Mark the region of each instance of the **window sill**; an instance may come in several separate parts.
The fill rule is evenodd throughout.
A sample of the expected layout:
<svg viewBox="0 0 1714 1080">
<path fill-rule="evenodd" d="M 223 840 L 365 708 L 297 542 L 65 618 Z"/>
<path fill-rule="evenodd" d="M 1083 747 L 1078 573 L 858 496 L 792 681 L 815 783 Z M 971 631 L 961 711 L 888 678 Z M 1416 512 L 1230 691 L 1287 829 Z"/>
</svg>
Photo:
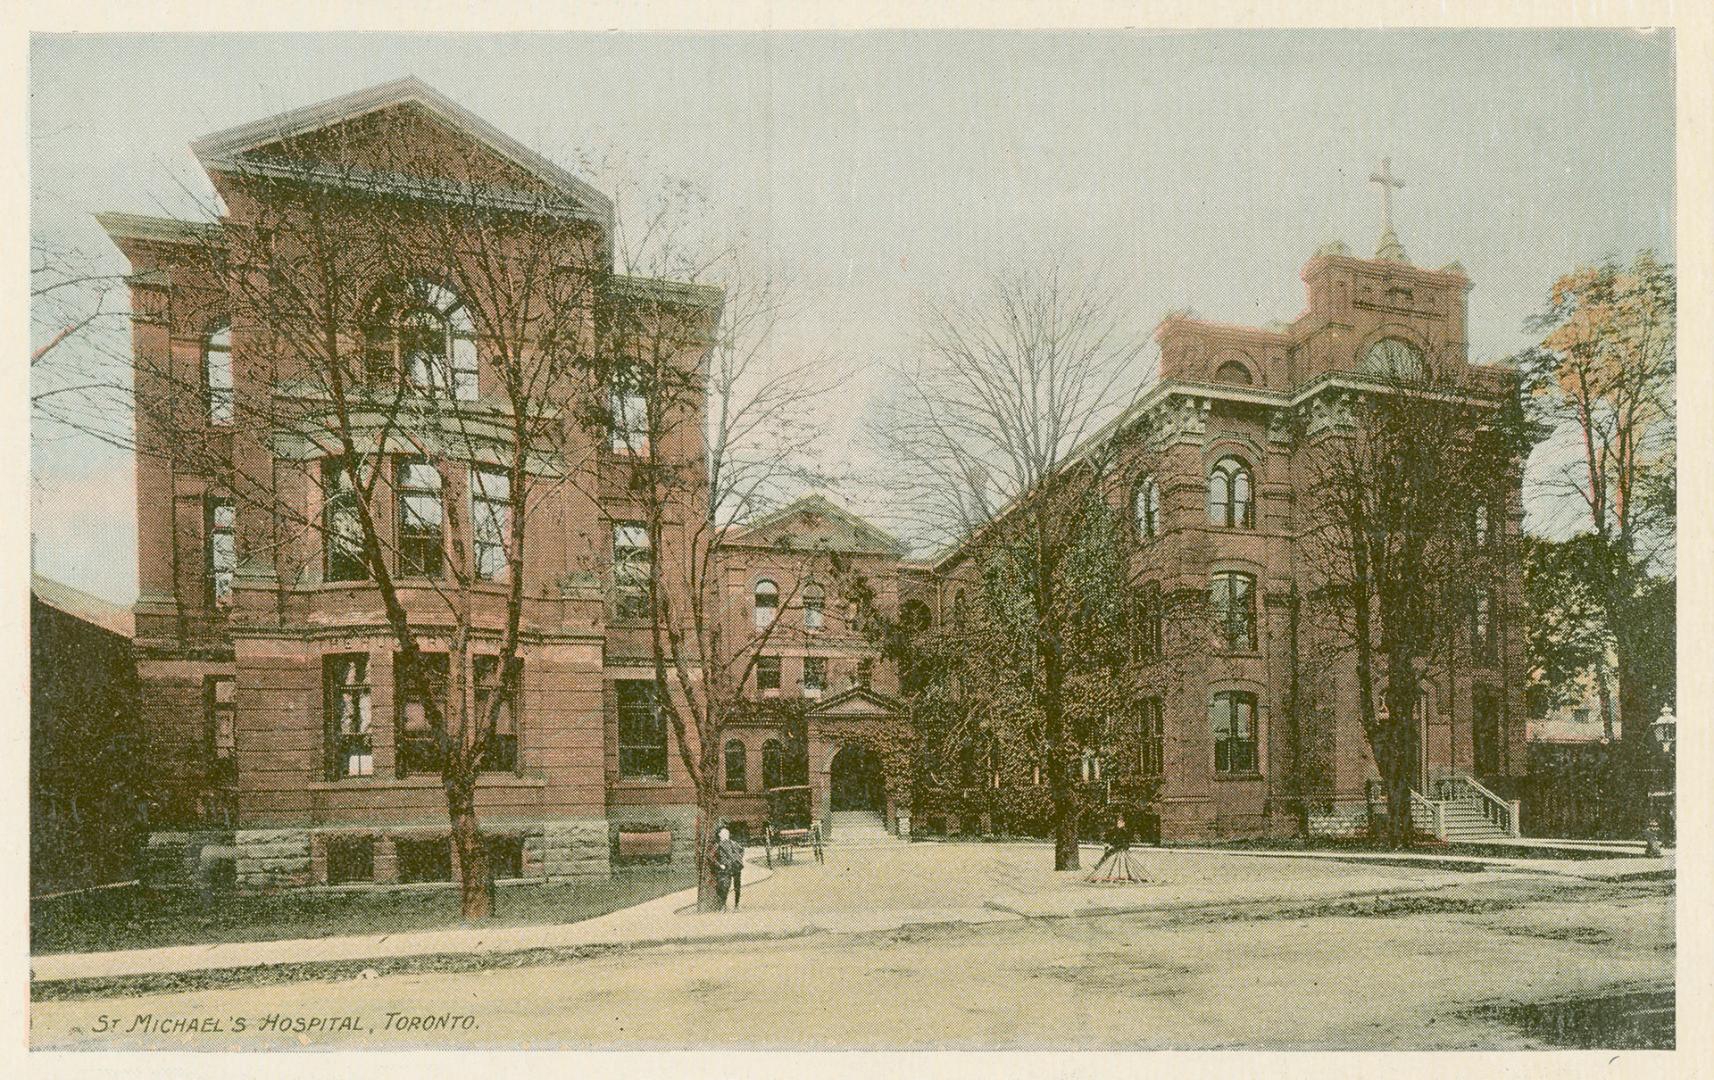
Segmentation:
<svg viewBox="0 0 1714 1080">
<path fill-rule="evenodd" d="M 1225 773 L 1215 772 L 1214 779 L 1218 782 L 1255 782 L 1263 780 L 1264 776 L 1259 772 L 1233 773 Z"/>
<path fill-rule="evenodd" d="M 439 776 L 423 775 L 400 779 L 396 778 L 356 777 L 332 781 L 315 781 L 309 784 L 309 791 L 333 791 L 345 789 L 386 790 L 421 790 L 440 789 L 444 784 Z M 545 778 L 500 773 L 482 773 L 476 779 L 477 788 L 539 788 L 547 786 Z"/>
<path fill-rule="evenodd" d="M 672 787 L 672 782 L 670 778 L 636 778 L 626 779 L 622 778 L 613 781 L 613 786 L 617 789 L 662 789 Z"/>
</svg>

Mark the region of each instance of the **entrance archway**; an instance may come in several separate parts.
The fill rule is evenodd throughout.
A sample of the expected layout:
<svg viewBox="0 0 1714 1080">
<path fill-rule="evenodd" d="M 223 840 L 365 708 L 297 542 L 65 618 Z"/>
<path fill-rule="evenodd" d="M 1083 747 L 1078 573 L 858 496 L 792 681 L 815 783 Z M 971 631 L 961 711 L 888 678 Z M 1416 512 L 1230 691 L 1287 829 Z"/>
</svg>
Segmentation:
<svg viewBox="0 0 1714 1080">
<path fill-rule="evenodd" d="M 885 790 L 880 760 L 873 752 L 860 744 L 848 744 L 837 752 L 830 763 L 829 774 L 832 811 L 865 811 L 882 812 L 885 807 Z"/>
</svg>

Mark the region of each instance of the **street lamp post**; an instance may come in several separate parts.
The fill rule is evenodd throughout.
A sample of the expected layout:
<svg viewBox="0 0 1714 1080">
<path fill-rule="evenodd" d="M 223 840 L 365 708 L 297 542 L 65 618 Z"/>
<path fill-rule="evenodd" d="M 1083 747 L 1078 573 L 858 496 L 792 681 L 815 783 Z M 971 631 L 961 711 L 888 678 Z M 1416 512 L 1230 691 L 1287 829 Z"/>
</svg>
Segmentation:
<svg viewBox="0 0 1714 1080">
<path fill-rule="evenodd" d="M 1676 718 L 1669 703 L 1662 707 L 1661 715 L 1649 726 L 1654 744 L 1658 752 L 1655 781 L 1651 786 L 1649 802 L 1650 832 L 1658 832 L 1670 842 L 1675 841 L 1675 797 L 1676 779 L 1675 760 L 1676 738 Z"/>
</svg>

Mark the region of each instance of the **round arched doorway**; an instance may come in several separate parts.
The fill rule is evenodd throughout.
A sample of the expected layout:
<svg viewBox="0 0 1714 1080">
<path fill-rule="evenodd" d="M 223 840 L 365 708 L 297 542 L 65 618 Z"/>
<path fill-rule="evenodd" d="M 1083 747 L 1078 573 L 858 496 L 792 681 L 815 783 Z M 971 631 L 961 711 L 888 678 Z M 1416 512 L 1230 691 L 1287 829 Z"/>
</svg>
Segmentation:
<svg viewBox="0 0 1714 1080">
<path fill-rule="evenodd" d="M 830 763 L 829 778 L 832 811 L 883 811 L 885 806 L 885 791 L 880 761 L 874 753 L 860 744 L 848 744 L 837 752 Z"/>
</svg>

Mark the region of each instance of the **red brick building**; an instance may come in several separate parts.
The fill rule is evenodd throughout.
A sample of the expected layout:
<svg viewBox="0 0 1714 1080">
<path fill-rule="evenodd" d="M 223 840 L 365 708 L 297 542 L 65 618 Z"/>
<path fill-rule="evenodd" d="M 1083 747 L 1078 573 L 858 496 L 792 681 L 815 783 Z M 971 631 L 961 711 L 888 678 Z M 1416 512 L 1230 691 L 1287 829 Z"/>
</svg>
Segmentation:
<svg viewBox="0 0 1714 1080">
<path fill-rule="evenodd" d="M 448 879 L 455 875 L 441 778 L 412 759 L 415 712 L 397 689 L 391 616 L 372 581 L 344 572 L 334 514 L 344 481 L 313 437 L 243 436 L 234 414 L 295 393 L 293 359 L 273 328 L 218 310 L 194 256 L 264 232 L 269 208 L 246 176 L 296 171 L 326 185 L 360 181 L 406 198 L 437 198 L 479 173 L 495 214 L 549 199 L 571 222 L 565 267 L 611 272 L 612 204 L 597 191 L 412 79 L 213 134 L 194 145 L 225 205 L 225 216 L 200 224 L 108 213 L 99 219 L 131 263 L 138 398 L 176 400 L 175 419 L 139 409 L 137 674 L 163 843 L 216 846 L 235 860 L 239 887 Z M 1195 663 L 1160 671 L 1149 736 L 1166 838 L 1258 834 L 1288 827 L 1280 808 L 1287 634 L 1282 599 L 1305 572 L 1294 508 L 1303 469 L 1285 435 L 1288 414 L 1315 414 L 1362 385 L 1364 366 L 1449 354 L 1464 371 L 1466 279 L 1456 264 L 1434 272 L 1409 265 L 1394 239 L 1372 260 L 1325 248 L 1304 267 L 1309 308 L 1287 327 L 1228 327 L 1177 315 L 1160 324 L 1161 380 L 1130 411 L 1160 434 L 1149 471 L 1113 494 L 1136 517 L 1138 572 L 1166 594 L 1226 587 L 1250 615 L 1242 647 L 1199 650 Z M 667 725 L 651 703 L 650 635 L 625 594 L 640 559 L 653 558 L 629 500 L 620 444 L 589 436 L 530 468 L 556 478 L 530 506 L 530 556 L 522 565 L 520 683 L 477 785 L 477 809 L 501 878 L 607 874 L 624 832 L 670 834 L 674 858 L 689 856 L 696 802 Z M 878 763 L 886 728 L 899 722 L 897 673 L 881 662 L 840 598 L 834 562 L 870 581 L 883 614 L 920 600 L 927 619 L 951 608 L 965 552 L 929 566 L 906 562 L 893 538 L 817 497 L 732 534 L 722 552 L 727 609 L 737 620 L 782 620 L 751 680 L 756 696 L 809 700 L 802 760 L 790 760 L 769 723 L 737 724 L 723 738 L 727 815 L 755 825 L 766 819 L 765 789 L 802 783 L 824 824 L 839 810 L 878 813 L 891 829 L 909 819 L 907 791 L 888 787 Z M 397 463 L 376 505 L 395 531 L 401 603 L 425 628 L 426 648 L 452 648 L 453 632 L 433 615 L 455 576 L 475 664 L 470 696 L 494 692 L 481 662 L 506 620 L 507 562 L 480 530 L 495 514 L 491 456 L 425 451 L 423 431 L 377 430 L 373 453 Z M 1522 770 L 1524 677 L 1516 571 L 1495 581 L 1468 664 L 1431 677 L 1420 729 L 1422 790 L 1444 770 L 1500 779 Z M 500 377 L 472 296 L 438 284 L 427 289 L 412 332 L 433 331 L 418 390 L 480 409 Z M 1355 715 L 1351 673 L 1332 673 L 1316 736 L 1328 759 L 1315 826 L 1332 831 L 1356 826 L 1374 769 Z M 614 283 L 711 322 L 722 296 L 701 286 L 624 279 Z M 1522 516 L 1515 476 L 1490 528 L 1514 536 Z M 424 175 L 389 173 L 383 151 L 406 143 Z M 1513 373 L 1472 365 L 1469 378 L 1502 393 Z M 237 476 L 269 477 L 265 501 L 238 489 Z M 461 544 L 444 524 L 468 506 L 471 536 Z M 699 461 L 704 448 L 688 442 L 672 452 Z M 694 346 L 681 357 L 691 371 L 703 360 Z"/>
</svg>

